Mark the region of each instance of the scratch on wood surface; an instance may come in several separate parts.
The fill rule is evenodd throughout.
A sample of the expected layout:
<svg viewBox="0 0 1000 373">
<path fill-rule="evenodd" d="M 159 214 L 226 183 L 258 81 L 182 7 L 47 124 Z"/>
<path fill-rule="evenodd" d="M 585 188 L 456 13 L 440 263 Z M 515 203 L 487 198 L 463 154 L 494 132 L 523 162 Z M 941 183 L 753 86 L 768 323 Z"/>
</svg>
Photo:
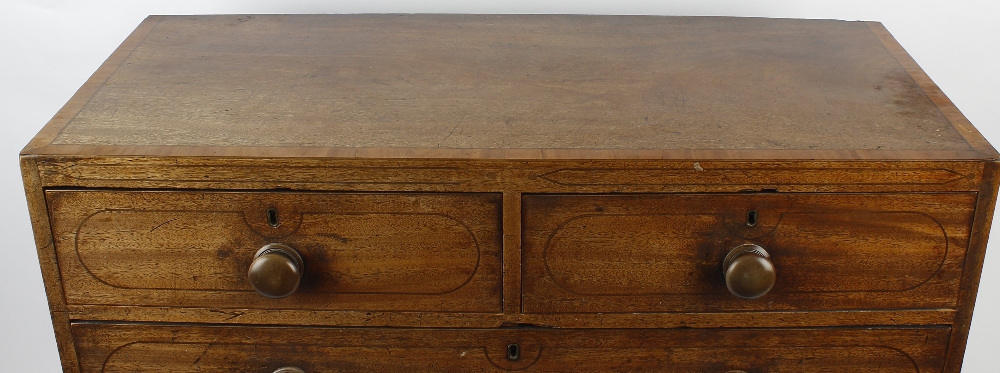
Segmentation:
<svg viewBox="0 0 1000 373">
<path fill-rule="evenodd" d="M 222 321 L 229 321 L 244 315 L 244 313 L 239 311 L 228 311 L 212 309 L 208 312 L 216 313 L 231 316 Z"/>
<path fill-rule="evenodd" d="M 154 227 L 150 230 L 150 233 L 163 226 L 171 222 L 180 219 L 178 218 L 174 218 L 169 220 L 168 220 Z"/>
<path fill-rule="evenodd" d="M 456 124 L 445 138 L 438 143 L 436 147 L 440 147 L 442 143 L 443 143 L 449 139 L 454 133 L 464 120 L 467 115 L 468 114 L 464 114 Z"/>
</svg>

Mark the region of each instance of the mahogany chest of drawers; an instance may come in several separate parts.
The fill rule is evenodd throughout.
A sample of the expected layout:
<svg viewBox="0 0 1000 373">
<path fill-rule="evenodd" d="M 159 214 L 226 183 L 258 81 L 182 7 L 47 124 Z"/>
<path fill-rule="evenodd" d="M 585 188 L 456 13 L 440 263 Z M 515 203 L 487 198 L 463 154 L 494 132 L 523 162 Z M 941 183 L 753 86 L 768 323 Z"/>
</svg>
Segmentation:
<svg viewBox="0 0 1000 373">
<path fill-rule="evenodd" d="M 262 16 L 152 16 L 137 29 L 21 153 L 21 164 L 41 266 L 65 372 L 170 371 L 280 372 L 405 371 L 959 372 L 997 192 L 998 154 L 879 23 L 710 17 L 420 15 Z"/>
</svg>

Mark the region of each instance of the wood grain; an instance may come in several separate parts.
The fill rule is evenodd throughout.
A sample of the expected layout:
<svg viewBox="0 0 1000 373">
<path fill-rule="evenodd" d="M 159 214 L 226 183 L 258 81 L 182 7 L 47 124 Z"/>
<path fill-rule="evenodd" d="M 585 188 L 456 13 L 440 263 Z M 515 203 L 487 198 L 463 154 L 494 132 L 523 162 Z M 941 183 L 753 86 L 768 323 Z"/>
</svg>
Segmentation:
<svg viewBox="0 0 1000 373">
<path fill-rule="evenodd" d="M 973 235 L 970 241 L 963 277 L 963 285 L 958 299 L 959 305 L 959 311 L 956 315 L 954 323 L 955 330 L 951 339 L 946 369 L 953 372 L 960 372 L 971 323 L 976 297 L 979 287 L 979 282 L 982 272 L 986 249 L 996 204 L 996 198 L 1000 184 L 1000 163 L 992 162 L 986 164 L 981 190 L 978 194 L 975 218 L 973 222 Z"/>
<path fill-rule="evenodd" d="M 440 148 L 333 148 L 311 147 L 207 147 L 166 145 L 156 146 L 108 145 L 46 145 L 22 154 L 55 155 L 84 155 L 134 157 L 188 157 L 289 158 L 399 159 L 493 159 L 516 160 L 608 160 L 612 159 L 629 160 L 635 159 L 644 160 L 655 159 L 682 160 L 686 159 L 767 161 L 772 160 L 813 160 L 820 159 L 853 161 L 890 160 L 988 160 L 998 158 L 995 154 L 977 151 L 887 150 L 757 150 L 737 149 L 733 150 L 675 149 L 466 149 Z"/>
<path fill-rule="evenodd" d="M 40 262 L 64 371 L 270 371 L 296 363 L 309 371 L 528 371 L 829 372 L 960 372 L 997 191 L 999 154 L 880 24 L 874 22 L 707 17 L 537 15 L 215 15 L 148 17 L 21 152 L 21 167 Z M 255 250 L 270 242 L 288 243 L 305 257 L 305 277 L 297 294 L 276 301 L 255 294 L 244 276 Z M 726 291 L 720 263 L 730 248 L 747 242 L 769 249 L 779 278 L 771 294 L 754 301 L 738 300 Z M 522 360 L 508 362 L 504 351 L 510 342 L 522 345 Z M 752 228 L 744 221 L 751 208 L 761 215 Z M 268 222 L 266 210 L 274 208 L 281 223 Z"/>
<path fill-rule="evenodd" d="M 484 194 L 427 195 L 215 192 L 133 192 L 55 191 L 47 194 L 68 302 L 74 304 L 193 306 L 333 310 L 363 310 L 499 312 L 501 299 L 500 196 Z M 245 274 L 256 250 L 273 241 L 296 247 L 305 260 L 305 274 L 297 294 L 277 301 L 254 293 Z M 265 212 L 275 209 L 279 226 L 270 226 Z"/>
<path fill-rule="evenodd" d="M 522 202 L 522 196 L 521 192 L 504 192 L 503 221 L 503 229 L 504 264 L 503 268 L 504 284 L 504 313 L 506 317 L 505 322 L 514 323 L 522 322 L 518 316 L 522 312 L 521 305 L 521 296 L 520 292 L 522 279 L 520 275 L 522 270 L 521 233 L 522 214 L 520 214 Z"/>
<path fill-rule="evenodd" d="M 672 372 L 762 372 L 828 372 L 832 370 L 858 372 L 942 372 L 942 355 L 950 330 L 946 328 L 790 329 L 688 330 L 611 329 L 598 331 L 521 329 L 435 329 L 245 328 L 227 327 L 76 324 L 74 328 L 86 372 L 154 371 L 175 372 L 215 371 L 246 372 L 270 372 L 282 366 L 296 366 L 310 372 L 371 371 L 643 371 L 667 369 Z M 521 350 L 520 361 L 506 360 L 506 346 L 517 343 Z"/>
<path fill-rule="evenodd" d="M 59 274 L 60 266 L 54 248 L 54 242 L 48 216 L 47 204 L 45 198 L 35 156 L 21 156 L 19 160 L 25 191 L 26 200 L 33 230 L 33 234 L 44 286 L 51 316 L 52 323 L 62 367 L 64 372 L 72 373 L 80 371 L 78 360 L 70 329 L 70 320 L 62 280 Z"/>
<path fill-rule="evenodd" d="M 883 24 L 876 22 L 866 22 L 874 34 L 878 37 L 900 65 L 904 68 L 911 77 L 921 88 L 931 101 L 935 103 L 941 112 L 952 124 L 955 128 L 966 140 L 972 146 L 996 157 L 997 152 L 977 130 L 968 119 L 964 117 L 955 105 L 919 66 L 913 59 L 892 36 Z"/>
<path fill-rule="evenodd" d="M 140 24 L 84 84 L 59 111 L 55 114 L 41 131 L 26 145 L 20 154 L 33 154 L 36 149 L 44 147 L 49 144 L 58 136 L 60 132 L 79 112 L 101 88 L 109 78 L 163 17 L 159 16 L 151 16 L 143 20 Z"/>
<path fill-rule="evenodd" d="M 755 327 L 770 328 L 809 327 L 827 327 L 951 325 L 957 312 L 952 309 L 935 309 L 865 310 L 859 313 L 855 310 L 726 312 L 615 313 L 582 315 L 578 313 L 568 314 L 529 314 L 510 312 L 503 314 L 426 312 L 314 310 L 227 308 L 112 306 L 87 305 L 68 305 L 70 320 L 142 322 L 202 323 L 215 324 L 250 325 L 381 327 L 410 327 L 414 326 L 448 328 L 490 328 L 516 326 L 599 329 L 612 328 L 729 328 Z"/>
<path fill-rule="evenodd" d="M 803 195 L 768 193 L 725 195 L 560 196 L 534 195 L 524 196 L 523 255 L 523 308 L 528 313 L 728 311 L 870 309 L 893 308 L 954 308 L 969 240 L 976 195 L 971 193 L 898 195 L 848 194 Z M 745 242 L 761 245 L 770 253 L 778 274 L 775 286 L 766 297 L 752 301 L 738 299 L 727 292 L 721 265 L 729 250 Z M 749 228 L 746 215 L 752 210 L 759 214 L 755 225 Z"/>
<path fill-rule="evenodd" d="M 768 151 L 790 151 L 802 158 L 811 152 L 833 151 L 837 158 L 894 158 L 898 152 L 924 152 L 929 158 L 997 156 L 949 101 L 938 98 L 936 87 L 913 66 L 899 61 L 899 52 L 878 29 L 863 22 L 710 17 L 475 15 L 229 15 L 221 16 L 170 16 L 147 20 L 135 37 L 116 52 L 127 57 L 106 63 L 99 90 L 84 93 L 88 101 L 64 109 L 73 119 L 54 121 L 45 132 L 59 131 L 49 144 L 33 143 L 31 152 L 55 154 L 228 155 L 267 156 L 274 153 L 343 157 L 574 158 L 664 157 L 663 150 L 688 151 L 751 151 L 738 157 L 759 158 Z"/>
<path fill-rule="evenodd" d="M 735 192 L 769 190 L 781 192 L 892 192 L 979 191 L 983 167 L 981 162 L 961 161 L 933 162 L 925 161 L 836 162 L 826 161 L 760 161 L 756 162 L 687 160 L 683 161 L 521 161 L 499 160 L 430 160 L 258 159 L 184 157 L 177 158 L 42 157 L 37 161 L 44 187 L 76 186 L 95 188 L 263 189 L 386 191 L 481 192 L 570 193 Z"/>
</svg>

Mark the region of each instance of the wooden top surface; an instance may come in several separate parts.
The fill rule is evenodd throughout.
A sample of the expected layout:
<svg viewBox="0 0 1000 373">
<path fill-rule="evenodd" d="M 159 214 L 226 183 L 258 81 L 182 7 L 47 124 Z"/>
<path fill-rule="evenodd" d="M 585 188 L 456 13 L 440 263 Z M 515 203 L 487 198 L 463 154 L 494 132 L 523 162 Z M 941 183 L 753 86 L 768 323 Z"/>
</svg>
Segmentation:
<svg viewBox="0 0 1000 373">
<path fill-rule="evenodd" d="M 932 159 L 996 159 L 997 153 L 878 23 L 810 20 L 709 17 L 503 15 L 224 15 L 220 16 L 155 16 L 148 18 L 23 151 L 27 154 L 464 158 L 537 158 Z"/>
</svg>

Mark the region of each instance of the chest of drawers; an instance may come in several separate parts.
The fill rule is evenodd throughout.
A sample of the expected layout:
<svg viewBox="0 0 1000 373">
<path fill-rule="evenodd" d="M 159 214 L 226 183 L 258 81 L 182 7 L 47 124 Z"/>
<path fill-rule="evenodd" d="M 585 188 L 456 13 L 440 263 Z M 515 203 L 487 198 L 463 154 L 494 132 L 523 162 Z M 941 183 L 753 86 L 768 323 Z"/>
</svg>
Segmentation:
<svg viewBox="0 0 1000 373">
<path fill-rule="evenodd" d="M 959 372 L 998 188 L 998 154 L 879 23 L 706 17 L 417 15 L 151 16 L 137 29 L 20 154 L 36 243 L 65 372 L 170 371 L 282 372 L 415 371 Z"/>
</svg>

